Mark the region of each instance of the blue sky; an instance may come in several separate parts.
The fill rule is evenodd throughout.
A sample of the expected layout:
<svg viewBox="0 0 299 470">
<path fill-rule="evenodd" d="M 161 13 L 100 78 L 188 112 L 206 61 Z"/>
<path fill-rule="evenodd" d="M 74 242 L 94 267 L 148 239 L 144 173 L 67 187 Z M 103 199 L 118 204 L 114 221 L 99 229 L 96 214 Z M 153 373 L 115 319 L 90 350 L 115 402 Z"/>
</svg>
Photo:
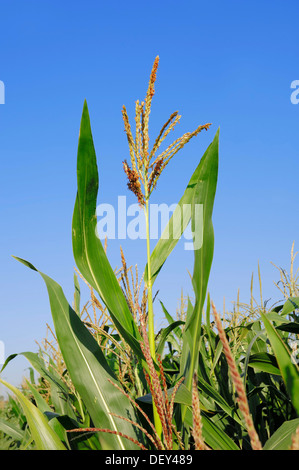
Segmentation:
<svg viewBox="0 0 299 470">
<path fill-rule="evenodd" d="M 127 189 L 121 161 L 129 155 L 120 111 L 124 103 L 133 124 L 135 100 L 144 98 L 151 67 L 156 55 L 161 56 L 150 122 L 150 133 L 152 140 L 173 111 L 178 110 L 182 117 L 179 127 L 172 139 L 207 122 L 214 123 L 209 131 L 192 140 L 172 161 L 160 180 L 152 202 L 172 204 L 178 201 L 201 156 L 220 125 L 220 156 L 218 184 L 213 218 L 215 233 L 215 251 L 209 286 L 212 297 L 221 310 L 224 296 L 228 307 L 235 299 L 239 287 L 241 301 L 249 301 L 251 273 L 255 272 L 255 292 L 258 297 L 257 264 L 261 267 L 264 298 L 276 301 L 281 297 L 272 282 L 278 280 L 278 274 L 271 262 L 288 269 L 292 242 L 298 242 L 298 138 L 299 106 L 291 103 L 291 82 L 299 79 L 297 53 L 298 35 L 297 2 L 271 0 L 245 2 L 153 0 L 149 2 L 63 1 L 7 0 L 1 2 L 0 61 L 0 79 L 5 85 L 5 104 L 0 106 L 0 193 L 1 197 L 0 268 L 1 301 L 0 314 L 0 340 L 4 342 L 6 356 L 24 351 L 35 351 L 46 332 L 46 323 L 52 324 L 46 289 L 40 276 L 13 260 L 12 254 L 30 261 L 40 270 L 54 278 L 63 288 L 71 303 L 73 294 L 73 258 L 71 242 L 71 222 L 76 190 L 76 158 L 79 127 L 84 98 L 88 102 L 100 174 L 99 202 L 116 204 L 118 195 L 126 195 L 129 202 L 136 202 Z M 159 297 L 174 315 L 182 289 L 193 296 L 187 270 L 192 271 L 193 253 L 185 251 L 181 242 L 164 266 L 157 283 Z M 120 266 L 119 245 L 123 247 L 129 265 L 138 263 L 141 273 L 145 260 L 145 240 L 113 240 L 108 244 L 108 255 L 113 267 Z M 3 377 L 14 384 L 19 384 L 29 364 L 21 358 L 17 358 L 4 370 Z M 160 308 L 156 305 L 157 326 L 163 324 Z"/>
</svg>

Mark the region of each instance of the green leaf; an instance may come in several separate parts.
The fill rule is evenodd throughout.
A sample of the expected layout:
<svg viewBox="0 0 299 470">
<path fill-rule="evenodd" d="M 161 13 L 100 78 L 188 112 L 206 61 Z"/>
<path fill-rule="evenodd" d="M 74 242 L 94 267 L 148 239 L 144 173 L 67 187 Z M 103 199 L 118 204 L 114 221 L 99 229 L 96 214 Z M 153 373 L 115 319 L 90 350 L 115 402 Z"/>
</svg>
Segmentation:
<svg viewBox="0 0 299 470">
<path fill-rule="evenodd" d="M 198 385 L 200 390 L 208 395 L 227 415 L 232 417 L 236 422 L 242 426 L 243 426 L 243 422 L 242 421 L 236 413 L 235 411 L 225 400 L 219 393 L 216 389 L 207 383 L 202 377 L 198 376 Z"/>
<path fill-rule="evenodd" d="M 28 352 L 23 352 L 19 353 L 15 353 L 8 356 L 0 372 L 2 372 L 13 359 L 20 355 L 26 358 L 31 364 L 36 371 L 44 378 L 51 383 L 53 383 L 59 387 L 62 393 L 66 395 L 68 394 L 68 390 L 65 384 L 55 372 L 54 369 L 50 372 L 47 367 L 42 357 L 38 353 Z M 14 258 L 20 261 L 22 261 L 18 258 Z"/>
<path fill-rule="evenodd" d="M 35 401 L 35 403 L 38 408 L 42 413 L 49 412 L 53 411 L 49 405 L 46 401 L 34 386 L 29 383 L 27 379 L 26 382 L 27 386 L 32 394 Z"/>
<path fill-rule="evenodd" d="M 20 402 L 27 419 L 28 424 L 33 438 L 35 442 L 36 446 L 38 450 L 66 450 L 66 448 L 61 441 L 57 435 L 52 429 L 49 425 L 47 419 L 40 410 L 29 401 L 17 388 L 1 379 L 0 378 L 0 382 L 12 391 L 16 396 Z"/>
<path fill-rule="evenodd" d="M 51 394 L 52 402 L 54 403 L 56 411 L 62 414 L 68 414 L 70 417 L 75 418 L 75 415 L 69 399 L 69 391 L 62 379 L 59 377 L 54 368 L 50 371 L 46 365 L 44 359 L 39 354 L 31 352 L 22 352 L 22 353 L 10 355 L 6 360 L 1 370 L 2 371 L 16 356 L 21 355 L 25 357 L 39 374 L 50 383 L 51 387 Z"/>
<path fill-rule="evenodd" d="M 160 303 L 161 305 L 166 318 L 169 324 L 173 324 L 175 320 L 173 318 L 169 313 L 162 301 L 160 301 Z M 174 332 L 180 340 L 182 337 L 182 330 L 178 327 L 176 328 L 175 328 Z"/>
<path fill-rule="evenodd" d="M 206 178 L 206 173 L 204 176 L 206 160 L 210 158 L 208 155 L 211 147 L 215 146 L 216 142 L 218 148 L 219 130 L 218 130 L 213 142 L 207 150 L 201 160 L 194 172 L 189 182 L 181 199 L 180 200 L 161 237 L 157 243 L 151 255 L 151 278 L 153 283 L 169 255 L 172 252 L 190 221 L 191 216 L 181 217 L 183 213 L 183 205 L 191 205 L 194 198 L 194 195 L 198 185 L 204 185 L 203 177 Z M 147 267 L 146 265 L 144 277 L 145 281 L 147 281 Z M 218 156 L 218 150 L 217 152 L 217 158 Z"/>
<path fill-rule="evenodd" d="M 182 352 L 180 360 L 180 366 L 181 374 L 183 377 L 183 372 L 185 368 L 185 364 L 189 362 L 190 360 L 190 348 L 192 348 L 192 338 L 190 332 L 190 330 L 186 330 L 185 326 L 184 331 L 182 337 L 183 342 L 182 347 Z M 186 316 L 186 323 L 188 323 L 193 312 L 194 308 L 189 297 L 188 298 Z M 191 387 L 190 390 L 191 392 Z"/>
<path fill-rule="evenodd" d="M 77 178 L 78 190 L 74 209 L 72 225 L 72 238 L 74 258 L 81 273 L 91 286 L 96 290 L 107 307 L 116 327 L 125 340 L 139 357 L 143 357 L 139 342 L 141 338 L 139 332 L 117 279 L 107 257 L 101 242 L 96 233 L 96 209 L 98 188 L 99 182 L 96 158 L 87 105 L 85 100 L 81 121 L 77 161 Z"/>
<path fill-rule="evenodd" d="M 202 413 L 201 416 L 203 427 L 202 429 L 203 437 L 207 445 L 213 450 L 240 450 L 230 437 L 215 423 L 204 413 Z M 189 427 L 193 427 L 193 416 L 192 411 L 188 406 L 185 418 L 185 424 L 189 426 Z"/>
<path fill-rule="evenodd" d="M 183 344 L 184 352 L 184 360 L 181 365 L 181 374 L 185 376 L 185 383 L 188 389 L 191 390 L 193 373 L 197 366 L 200 339 L 201 335 L 202 311 L 206 296 L 208 281 L 213 257 L 214 243 L 214 233 L 212 221 L 212 214 L 216 189 L 218 172 L 219 131 L 218 130 L 213 141 L 208 148 L 203 156 L 199 165 L 198 176 L 197 182 L 193 190 L 192 209 L 192 232 L 194 233 L 196 229 L 196 204 L 203 204 L 203 227 L 199 227 L 203 232 L 203 239 L 202 246 L 198 249 L 194 249 L 194 268 L 193 272 L 192 283 L 195 295 L 195 304 L 192 312 L 187 318 L 184 333 L 184 340 Z"/>
<path fill-rule="evenodd" d="M 299 297 L 290 297 L 286 302 L 283 307 L 281 314 L 288 314 L 299 308 Z"/>
<path fill-rule="evenodd" d="M 22 440 L 24 436 L 24 431 L 18 428 L 18 427 L 11 423 L 7 420 L 0 419 L 0 430 L 9 436 L 18 441 L 22 441 Z"/>
<path fill-rule="evenodd" d="M 299 334 L 299 323 L 297 322 L 292 321 L 288 321 L 276 327 L 276 329 L 278 329 L 282 331 L 285 331 L 290 333 Z"/>
<path fill-rule="evenodd" d="M 60 349 L 73 384 L 86 406 L 95 427 L 109 429 L 116 432 L 120 431 L 136 439 L 135 429 L 131 424 L 123 420 L 117 419 L 110 414 L 114 413 L 138 421 L 135 412 L 128 399 L 108 381 L 118 382 L 108 365 L 105 357 L 99 345 L 78 316 L 68 303 L 61 287 L 53 280 L 43 273 L 39 272 L 45 282 L 47 287 L 56 334 Z M 107 449 L 122 450 L 139 448 L 128 440 L 115 435 L 101 432 L 99 437 L 103 450 Z M 29 267 L 33 266 L 24 260 L 15 258 Z"/>
<path fill-rule="evenodd" d="M 160 355 L 162 355 L 167 338 L 171 332 L 177 329 L 178 329 L 179 326 L 184 324 L 186 322 L 182 321 L 178 320 L 179 321 L 175 321 L 167 327 L 162 329 L 159 342 L 158 343 L 156 347 L 156 353 Z"/>
<path fill-rule="evenodd" d="M 74 273 L 74 285 L 75 289 L 74 296 L 74 309 L 79 316 L 80 314 L 80 302 L 81 294 L 79 282 L 78 280 L 78 276 Z"/>
<path fill-rule="evenodd" d="M 240 450 L 231 438 L 221 429 L 207 416 L 203 412 L 202 416 L 203 430 L 202 428 L 203 437 L 208 446 L 210 446 L 214 450 Z"/>
<path fill-rule="evenodd" d="M 248 362 L 248 365 L 253 368 L 260 371 L 276 375 L 281 375 L 275 356 L 272 355 L 268 353 L 262 352 L 250 355 Z"/>
<path fill-rule="evenodd" d="M 33 396 L 37 407 L 40 411 L 48 417 L 46 413 L 52 413 L 53 410 L 51 408 L 46 401 L 41 395 L 36 388 L 32 385 L 26 380 L 27 385 Z M 56 419 L 52 419 L 49 423 L 49 425 L 55 432 L 61 441 L 68 446 L 68 438 L 64 428 L 63 427 Z"/>
<path fill-rule="evenodd" d="M 295 433 L 299 425 L 299 418 L 284 422 L 273 434 L 264 445 L 263 450 L 289 450 L 292 442 L 292 437 Z"/>
<path fill-rule="evenodd" d="M 299 369 L 297 365 L 293 362 L 291 358 L 291 354 L 288 348 L 282 339 L 277 331 L 269 321 L 266 316 L 262 314 L 262 319 L 264 323 L 270 342 L 271 346 L 276 357 L 277 362 L 283 379 L 295 410 L 298 416 L 299 414 Z"/>
<path fill-rule="evenodd" d="M 251 354 L 252 349 L 255 343 L 258 339 L 264 333 L 261 331 L 259 331 L 255 334 L 254 334 L 250 341 L 250 342 L 246 348 L 246 354 L 244 362 L 243 383 L 244 381 L 245 388 L 246 386 L 247 374 L 248 366 Z M 248 332 L 248 336 L 250 337 L 250 332 Z M 254 331 L 251 332 L 254 333 Z"/>
<path fill-rule="evenodd" d="M 188 406 L 192 406 L 192 394 L 186 387 L 182 382 L 176 392 L 174 399 L 174 403 L 181 404 Z M 145 395 L 137 398 L 137 401 L 150 405 L 152 405 L 152 401 L 153 402 L 151 393 L 149 393 Z M 174 389 L 174 387 L 170 387 L 172 388 L 167 389 L 167 395 L 169 400 L 171 400 Z M 200 407 L 202 411 L 209 412 L 209 411 L 200 401 Z M 200 400 L 202 400 L 202 397 L 200 397 Z M 164 391 L 163 394 L 164 396 Z"/>
<path fill-rule="evenodd" d="M 280 314 L 273 311 L 270 312 L 265 314 L 268 320 L 273 321 L 278 323 L 282 323 L 286 321 L 285 315 Z"/>
<path fill-rule="evenodd" d="M 223 345 L 221 341 L 218 341 L 217 345 L 215 349 L 214 356 L 210 371 L 210 377 L 212 377 L 213 372 L 214 374 L 214 369 L 215 369 L 221 356 L 223 349 Z"/>
<path fill-rule="evenodd" d="M 211 308 L 210 299 L 210 295 L 208 291 L 207 298 L 206 312 L 205 314 L 206 318 L 205 320 L 205 324 L 204 328 L 208 338 L 208 342 L 211 353 L 212 359 L 214 358 L 215 350 L 215 334 L 212 329 L 211 327 L 211 323 L 210 312 Z"/>
<path fill-rule="evenodd" d="M 9 395 L 8 400 L 9 409 L 11 410 L 12 415 L 14 415 L 18 420 L 19 424 L 22 430 L 26 425 L 26 417 L 23 412 L 20 403 L 14 399 L 11 395 Z"/>
</svg>

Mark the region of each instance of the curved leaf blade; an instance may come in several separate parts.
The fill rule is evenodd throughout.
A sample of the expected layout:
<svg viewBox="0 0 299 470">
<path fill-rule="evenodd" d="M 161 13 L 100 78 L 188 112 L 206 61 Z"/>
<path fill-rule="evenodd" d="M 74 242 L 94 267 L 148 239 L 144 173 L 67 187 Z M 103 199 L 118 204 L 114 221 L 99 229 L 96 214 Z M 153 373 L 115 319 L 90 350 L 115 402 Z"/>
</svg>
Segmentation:
<svg viewBox="0 0 299 470">
<path fill-rule="evenodd" d="M 66 448 L 56 434 L 49 425 L 47 419 L 40 410 L 29 401 L 17 388 L 12 385 L 1 379 L 0 378 L 0 382 L 12 391 L 16 396 L 20 402 L 27 419 L 28 424 L 33 438 L 35 442 L 36 446 L 38 450 L 67 450 Z"/>
<path fill-rule="evenodd" d="M 167 338 L 171 332 L 177 330 L 175 329 L 179 329 L 179 326 L 184 324 L 186 322 L 179 320 L 172 322 L 168 327 L 162 329 L 160 339 L 158 345 L 157 343 L 156 351 L 157 355 L 162 355 Z"/>
<path fill-rule="evenodd" d="M 124 416 L 138 422 L 134 409 L 128 399 L 108 381 L 118 382 L 108 365 L 106 359 L 97 342 L 85 326 L 75 311 L 71 308 L 66 299 L 62 289 L 55 281 L 42 272 L 38 271 L 44 280 L 47 287 L 51 308 L 52 316 L 58 342 L 67 368 L 73 384 L 82 398 L 91 417 L 95 427 L 110 429 L 114 431 L 119 431 L 136 439 L 135 429 L 131 424 L 123 420 L 117 420 L 111 413 Z M 120 436 L 104 433 L 99 433 L 99 438 L 103 449 L 111 449 L 120 450 L 131 449 L 138 450 L 137 446 L 129 441 L 124 441 Z M 15 258 L 29 267 L 33 266 L 24 260 Z"/>
<path fill-rule="evenodd" d="M 109 262 L 101 242 L 96 233 L 96 207 L 99 182 L 96 155 L 94 147 L 89 115 L 86 101 L 85 100 L 82 114 L 77 157 L 77 181 L 78 187 L 72 222 L 72 240 L 74 257 L 79 270 L 91 286 L 96 290 L 107 307 L 116 327 L 123 337 L 139 357 L 143 357 L 139 344 L 140 336 L 139 332 L 114 272 Z"/>
<path fill-rule="evenodd" d="M 156 245 L 151 255 L 151 267 L 152 283 L 153 283 L 169 255 L 172 252 L 190 221 L 191 215 L 183 217 L 179 216 L 183 213 L 182 209 L 184 205 L 191 205 L 194 198 L 194 194 L 198 185 L 202 182 L 203 169 L 209 153 L 211 146 L 215 145 L 215 142 L 219 140 L 219 130 L 218 130 L 214 139 L 206 151 L 194 172 L 185 190 L 183 195 L 178 204 L 163 233 Z M 147 267 L 146 265 L 144 277 L 145 281 L 147 280 Z"/>
<path fill-rule="evenodd" d="M 277 362 L 276 357 L 268 353 L 263 352 L 259 353 L 256 353 L 249 356 L 248 363 L 249 366 L 259 371 L 269 373 L 271 374 L 280 376 L 281 374 L 277 364 Z"/>
<path fill-rule="evenodd" d="M 299 297 L 290 297 L 285 303 L 283 306 L 281 313 L 283 315 L 284 315 L 288 314 L 297 309 L 299 309 Z"/>
<path fill-rule="evenodd" d="M 273 434 L 264 445 L 263 450 L 289 450 L 292 442 L 292 437 L 295 433 L 299 425 L 299 418 L 284 422 Z"/>
<path fill-rule="evenodd" d="M 278 366 L 295 410 L 296 410 L 298 417 L 299 415 L 299 366 L 292 361 L 290 352 L 281 337 L 277 331 L 264 314 L 261 314 L 270 342 L 272 348 L 276 358 Z"/>
<path fill-rule="evenodd" d="M 0 419 L 0 431 L 11 437 L 15 440 L 17 441 L 21 441 L 24 437 L 25 432 L 18 427 L 8 421 L 4 420 L 5 419 Z"/>
<path fill-rule="evenodd" d="M 214 247 L 214 233 L 212 221 L 212 215 L 218 175 L 219 132 L 219 128 L 213 140 L 203 156 L 199 165 L 198 179 L 193 192 L 191 224 L 192 222 L 192 232 L 195 233 L 196 225 L 196 204 L 203 204 L 203 238 L 202 246 L 198 249 L 194 249 L 194 268 L 193 272 L 192 283 L 195 295 L 195 301 L 194 308 L 187 317 L 184 333 L 183 352 L 184 360 L 181 365 L 181 374 L 186 377 L 185 383 L 188 389 L 191 390 L 193 373 L 197 365 L 197 361 L 199 349 L 199 344 L 201 335 L 202 311 L 206 296 L 209 276 L 212 263 Z"/>
<path fill-rule="evenodd" d="M 221 429 L 204 413 L 201 415 L 203 427 L 202 430 L 203 437 L 208 446 L 210 446 L 212 450 L 240 450 L 239 448 L 229 436 Z M 193 427 L 193 417 L 192 410 L 188 406 L 185 418 L 185 422 L 189 427 Z"/>
</svg>

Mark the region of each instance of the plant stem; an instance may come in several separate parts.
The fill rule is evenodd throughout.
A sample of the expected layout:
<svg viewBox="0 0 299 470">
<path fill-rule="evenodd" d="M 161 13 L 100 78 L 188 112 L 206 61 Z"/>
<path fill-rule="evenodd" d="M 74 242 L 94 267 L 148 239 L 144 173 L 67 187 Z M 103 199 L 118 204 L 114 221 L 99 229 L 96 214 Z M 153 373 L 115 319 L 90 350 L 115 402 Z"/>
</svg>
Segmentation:
<svg viewBox="0 0 299 470">
<path fill-rule="evenodd" d="M 154 361 L 156 360 L 155 345 L 154 321 L 153 303 L 152 288 L 151 270 L 150 249 L 150 243 L 149 220 L 149 205 L 148 198 L 146 198 L 145 216 L 146 218 L 146 228 L 147 250 L 147 256 L 148 278 L 147 282 L 148 296 L 148 328 L 149 342 L 151 355 Z"/>
<path fill-rule="evenodd" d="M 150 250 L 150 241 L 149 218 L 149 197 L 147 189 L 147 180 L 145 183 L 145 202 L 146 200 L 145 209 L 146 228 L 147 250 L 147 265 L 148 269 L 147 278 L 148 300 L 148 335 L 150 351 L 154 364 L 156 360 L 155 333 L 154 330 L 154 318 L 153 305 L 152 286 L 151 271 Z M 157 411 L 156 405 L 153 400 L 153 412 L 155 427 L 157 432 L 160 438 L 162 435 L 162 426 L 160 418 Z"/>
</svg>

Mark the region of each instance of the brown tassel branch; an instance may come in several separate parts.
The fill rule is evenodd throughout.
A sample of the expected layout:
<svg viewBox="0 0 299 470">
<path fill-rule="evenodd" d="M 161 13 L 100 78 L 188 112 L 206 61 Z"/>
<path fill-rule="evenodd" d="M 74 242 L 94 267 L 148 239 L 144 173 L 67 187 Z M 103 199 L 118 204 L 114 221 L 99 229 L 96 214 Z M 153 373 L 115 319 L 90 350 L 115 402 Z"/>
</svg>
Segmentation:
<svg viewBox="0 0 299 470">
<path fill-rule="evenodd" d="M 221 342 L 223 346 L 223 350 L 227 361 L 231 376 L 233 382 L 238 396 L 238 404 L 246 425 L 246 428 L 251 442 L 252 450 L 262 450 L 262 446 L 257 433 L 254 426 L 252 418 L 250 412 L 246 392 L 244 387 L 243 382 L 238 371 L 234 358 L 230 349 L 229 344 L 218 313 L 213 302 L 212 304 L 213 313 L 219 336 Z"/>
</svg>

